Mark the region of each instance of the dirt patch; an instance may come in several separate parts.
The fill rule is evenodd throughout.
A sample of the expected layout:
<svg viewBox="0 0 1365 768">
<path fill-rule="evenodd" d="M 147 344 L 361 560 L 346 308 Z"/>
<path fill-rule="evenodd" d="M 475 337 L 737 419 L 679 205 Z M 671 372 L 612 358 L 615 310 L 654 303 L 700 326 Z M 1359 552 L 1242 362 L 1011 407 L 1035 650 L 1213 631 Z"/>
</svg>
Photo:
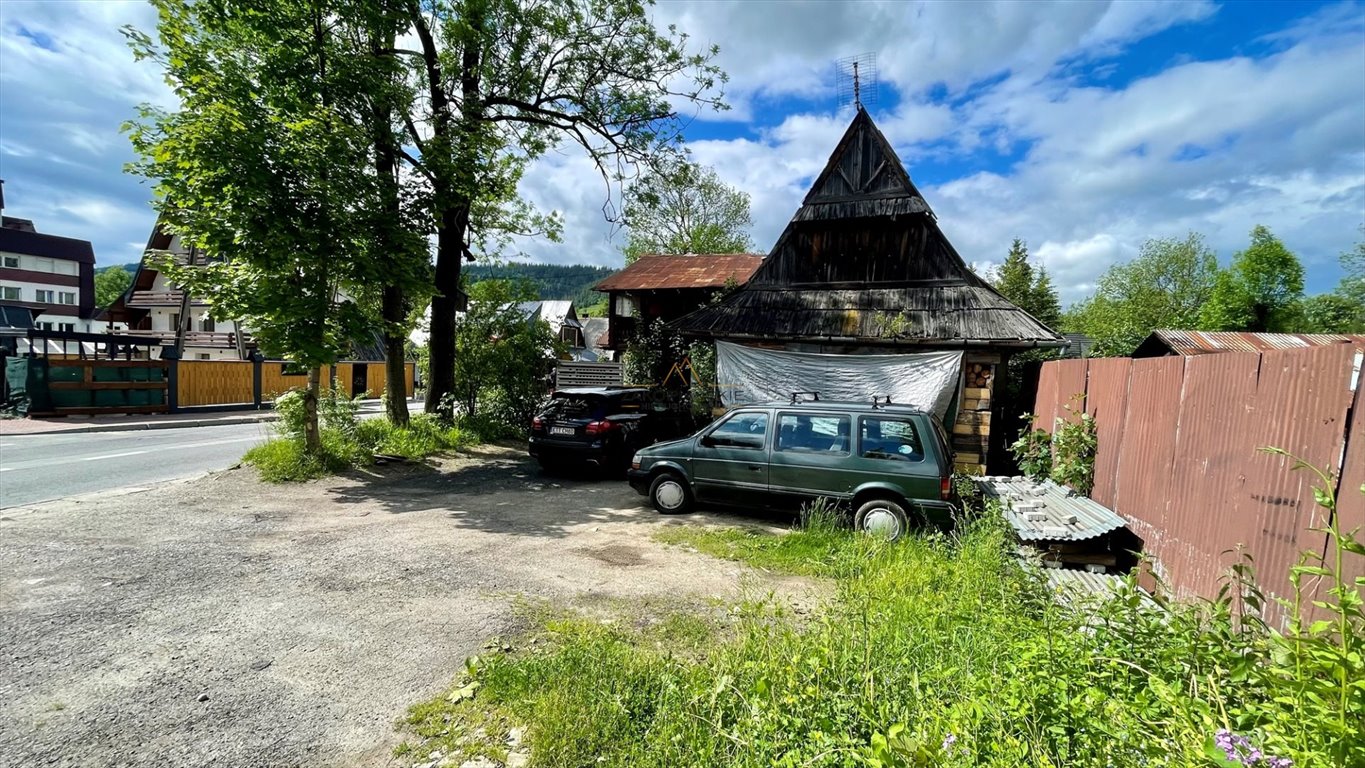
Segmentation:
<svg viewBox="0 0 1365 768">
<path fill-rule="evenodd" d="M 435 466 L 389 466 L 345 479 L 291 486 L 265 486 L 247 469 L 145 490 L 9 510 L 0 526 L 0 724 L 0 766 L 290 766 L 387 765 L 398 736 L 392 726 L 409 705 L 443 690 L 467 656 L 526 627 L 514 607 L 523 598 L 584 607 L 621 600 L 733 600 L 746 593 L 776 591 L 801 600 L 810 585 L 654 543 L 650 534 L 664 523 L 624 482 L 543 477 L 519 452 L 493 448 Z M 719 516 L 704 512 L 686 522 L 716 522 Z"/>
</svg>

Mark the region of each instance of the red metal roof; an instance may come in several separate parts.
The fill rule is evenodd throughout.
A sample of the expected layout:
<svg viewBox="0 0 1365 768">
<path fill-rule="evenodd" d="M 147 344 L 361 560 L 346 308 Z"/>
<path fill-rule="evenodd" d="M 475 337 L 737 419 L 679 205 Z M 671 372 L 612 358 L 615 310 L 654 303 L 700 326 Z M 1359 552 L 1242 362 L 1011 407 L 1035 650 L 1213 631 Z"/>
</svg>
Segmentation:
<svg viewBox="0 0 1365 768">
<path fill-rule="evenodd" d="M 593 289 L 601 292 L 643 290 L 720 288 L 730 279 L 742 285 L 746 283 L 762 263 L 764 257 L 759 254 L 710 254 L 662 255 L 643 255 L 631 265 L 598 283 Z"/>
<path fill-rule="evenodd" d="M 1365 343 L 1365 335 L 1355 334 L 1305 334 L 1238 332 L 1211 332 L 1172 330 L 1157 330 L 1137 348 L 1133 356 L 1138 357 L 1156 356 L 1165 352 L 1160 347 L 1166 347 L 1172 353 L 1186 356 L 1225 352 L 1262 352 L 1271 350 L 1305 348 L 1343 343 Z"/>
</svg>

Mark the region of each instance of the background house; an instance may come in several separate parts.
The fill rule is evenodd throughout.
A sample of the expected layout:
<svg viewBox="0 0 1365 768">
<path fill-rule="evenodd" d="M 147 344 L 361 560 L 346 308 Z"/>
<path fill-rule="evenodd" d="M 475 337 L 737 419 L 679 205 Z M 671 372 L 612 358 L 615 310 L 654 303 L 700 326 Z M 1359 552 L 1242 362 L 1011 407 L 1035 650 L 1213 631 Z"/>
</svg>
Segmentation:
<svg viewBox="0 0 1365 768">
<path fill-rule="evenodd" d="M 54 331 L 87 332 L 103 330 L 102 324 L 93 320 L 95 307 L 94 272 L 95 258 L 90 241 L 39 233 L 31 220 L 3 215 L 4 206 L 3 181 L 0 181 L 0 300 L 11 306 L 20 306 L 33 310 L 35 327 Z"/>
<path fill-rule="evenodd" d="M 865 110 L 860 109 L 772 251 L 742 289 L 681 319 L 674 325 L 686 335 L 786 351 L 846 354 L 883 354 L 951 350 L 965 351 L 955 422 L 949 426 L 962 470 L 984 471 L 993 412 L 1002 408 L 993 398 L 998 371 L 1011 353 L 1032 348 L 1065 346 L 1066 340 L 1002 296 L 969 268 L 937 226 L 936 218 L 891 147 Z"/>
<path fill-rule="evenodd" d="M 154 228 L 128 291 L 103 312 L 110 323 L 125 328 L 120 334 L 152 338 L 162 345 L 180 346 L 182 360 L 216 360 L 247 359 L 256 346 L 249 334 L 235 321 L 221 321 L 210 317 L 207 303 L 173 285 L 155 265 L 166 251 L 183 264 L 207 264 L 207 258 L 184 247 L 179 237 L 166 232 L 158 221 Z"/>
<path fill-rule="evenodd" d="M 642 256 L 624 269 L 598 283 L 593 290 L 609 294 L 608 332 L 603 347 L 618 353 L 623 351 L 635 331 L 637 322 L 655 320 L 671 322 L 702 306 L 719 290 L 729 285 L 743 286 L 763 262 L 762 254 L 664 255 L 649 254 Z"/>
<path fill-rule="evenodd" d="M 1365 344 L 1365 334 L 1303 334 L 1248 332 L 1216 332 L 1173 330 L 1156 330 L 1136 348 L 1131 357 L 1136 358 L 1146 358 L 1177 355 L 1188 356 L 1227 352 L 1262 352 L 1278 350 L 1299 349 L 1337 344 Z"/>
</svg>

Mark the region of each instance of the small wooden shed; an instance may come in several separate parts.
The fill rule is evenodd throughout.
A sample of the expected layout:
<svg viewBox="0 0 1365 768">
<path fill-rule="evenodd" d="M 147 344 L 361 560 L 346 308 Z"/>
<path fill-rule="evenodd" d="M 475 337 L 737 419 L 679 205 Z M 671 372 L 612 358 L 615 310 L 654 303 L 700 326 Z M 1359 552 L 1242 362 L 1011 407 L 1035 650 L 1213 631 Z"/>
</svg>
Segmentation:
<svg viewBox="0 0 1365 768">
<path fill-rule="evenodd" d="M 889 354 L 948 349 L 964 349 L 963 392 L 955 423 L 950 427 L 961 470 L 985 471 L 997 373 L 1011 353 L 1028 349 L 1065 347 L 1066 339 L 1002 296 L 967 266 L 937 225 L 937 219 L 885 137 L 861 107 L 786 229 L 748 283 L 723 301 L 688 314 L 674 325 L 686 335 L 791 351 L 857 354 Z"/>
</svg>

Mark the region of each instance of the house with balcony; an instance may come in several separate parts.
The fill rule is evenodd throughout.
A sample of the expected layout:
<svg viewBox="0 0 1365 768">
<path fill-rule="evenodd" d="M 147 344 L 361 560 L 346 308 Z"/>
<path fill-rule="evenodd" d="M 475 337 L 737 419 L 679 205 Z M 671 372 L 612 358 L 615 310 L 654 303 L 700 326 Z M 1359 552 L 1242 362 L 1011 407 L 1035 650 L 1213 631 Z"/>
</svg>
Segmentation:
<svg viewBox="0 0 1365 768">
<path fill-rule="evenodd" d="M 163 253 L 168 253 L 181 264 L 207 264 L 206 256 L 182 245 L 180 238 L 166 232 L 158 220 L 150 237 L 142 259 L 125 294 L 107 308 L 103 315 L 110 324 L 127 329 L 118 331 L 123 335 L 147 337 L 162 345 L 180 347 L 182 360 L 248 360 L 256 347 L 249 334 L 237 321 L 220 321 L 210 316 L 207 302 L 191 294 L 172 282 L 155 265 Z"/>
<path fill-rule="evenodd" d="M 0 181 L 0 301 L 9 306 L 26 308 L 32 312 L 34 327 L 51 331 L 86 332 L 103 330 L 103 324 L 94 319 L 95 302 L 94 279 L 95 256 L 90 241 L 40 233 L 32 220 L 4 215 L 3 181 Z"/>
</svg>

